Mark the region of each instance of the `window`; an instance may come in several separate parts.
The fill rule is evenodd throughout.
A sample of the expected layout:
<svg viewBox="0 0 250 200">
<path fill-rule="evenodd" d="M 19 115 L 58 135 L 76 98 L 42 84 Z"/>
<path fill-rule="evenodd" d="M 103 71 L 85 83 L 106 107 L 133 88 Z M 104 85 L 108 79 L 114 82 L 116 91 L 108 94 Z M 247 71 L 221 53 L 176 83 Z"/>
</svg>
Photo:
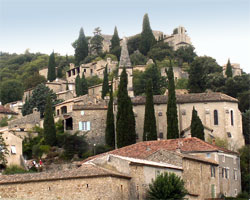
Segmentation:
<svg viewBox="0 0 250 200">
<path fill-rule="evenodd" d="M 215 170 L 215 166 L 211 166 L 211 177 L 215 177 L 215 172 L 216 174 Z"/>
<path fill-rule="evenodd" d="M 57 109 L 57 115 L 59 115 L 59 109 Z"/>
<path fill-rule="evenodd" d="M 86 69 L 84 69 L 84 73 L 86 73 Z"/>
<path fill-rule="evenodd" d="M 222 178 L 224 178 L 225 174 L 225 170 L 226 169 L 222 168 Z"/>
<path fill-rule="evenodd" d="M 71 71 L 66 72 L 68 73 L 68 77 L 71 77 Z"/>
<path fill-rule="evenodd" d="M 216 110 L 214 110 L 214 125 L 218 125 L 218 111 Z"/>
<path fill-rule="evenodd" d="M 155 173 L 155 178 L 157 178 L 160 174 L 160 170 L 156 170 Z"/>
<path fill-rule="evenodd" d="M 81 113 L 82 117 L 84 115 L 84 111 L 82 109 Z"/>
<path fill-rule="evenodd" d="M 237 169 L 234 169 L 234 180 L 237 180 Z"/>
<path fill-rule="evenodd" d="M 214 183 L 213 185 L 212 183 L 211 188 L 212 198 L 215 198 L 216 190 Z"/>
<path fill-rule="evenodd" d="M 231 117 L 231 126 L 235 125 L 234 124 L 233 114 L 233 110 L 230 111 Z"/>
<path fill-rule="evenodd" d="M 210 158 L 211 156 L 210 152 L 209 154 L 208 152 L 206 155 L 207 158 Z"/>
<path fill-rule="evenodd" d="M 238 192 L 237 193 L 237 189 L 235 189 L 235 196 L 237 196 Z"/>
<path fill-rule="evenodd" d="M 90 122 L 88 121 L 82 121 L 84 122 L 79 122 L 79 130 L 85 131 L 89 131 L 90 129 Z"/>
<path fill-rule="evenodd" d="M 159 138 L 162 139 L 163 139 L 163 132 L 160 132 L 159 134 Z"/>
<path fill-rule="evenodd" d="M 227 168 L 225 168 L 225 178 L 228 179 L 229 179 L 229 169 Z"/>
<path fill-rule="evenodd" d="M 74 76 L 75 74 L 75 69 L 72 70 L 73 74 Z"/>
<path fill-rule="evenodd" d="M 12 154 L 16 154 L 16 149 L 15 145 L 12 145 L 11 148 L 11 152 Z"/>
</svg>

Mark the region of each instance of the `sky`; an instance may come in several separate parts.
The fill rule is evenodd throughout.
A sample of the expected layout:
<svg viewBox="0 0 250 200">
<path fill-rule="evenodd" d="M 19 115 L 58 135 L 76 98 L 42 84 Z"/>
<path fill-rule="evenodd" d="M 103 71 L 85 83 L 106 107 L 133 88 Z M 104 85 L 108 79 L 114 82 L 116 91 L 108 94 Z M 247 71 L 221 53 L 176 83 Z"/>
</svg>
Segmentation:
<svg viewBox="0 0 250 200">
<path fill-rule="evenodd" d="M 158 30 L 170 35 L 174 29 L 180 25 L 185 27 L 197 54 L 200 56 L 206 55 L 215 58 L 219 65 L 225 65 L 230 57 L 231 63 L 239 63 L 245 72 L 250 73 L 250 0 L 0 0 L 0 51 L 12 53 L 24 53 L 26 49 L 33 53 L 38 52 L 50 54 L 53 50 L 62 55 L 74 55 L 74 50 L 71 44 L 78 38 L 80 28 L 83 27 L 85 35 L 92 36 L 94 28 L 100 27 L 103 34 L 112 34 L 116 25 L 120 37 L 129 36 L 142 32 L 142 22 L 144 14 L 148 13 L 152 30 Z"/>
</svg>

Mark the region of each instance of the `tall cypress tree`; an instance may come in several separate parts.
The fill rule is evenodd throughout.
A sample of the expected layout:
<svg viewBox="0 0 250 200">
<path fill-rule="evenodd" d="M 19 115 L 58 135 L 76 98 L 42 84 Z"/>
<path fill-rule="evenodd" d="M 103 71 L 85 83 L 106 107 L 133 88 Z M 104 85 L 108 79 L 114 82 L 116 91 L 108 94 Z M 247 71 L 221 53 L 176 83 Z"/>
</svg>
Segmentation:
<svg viewBox="0 0 250 200">
<path fill-rule="evenodd" d="M 116 127 L 117 139 L 117 146 L 118 148 L 133 144 L 136 142 L 135 120 L 131 100 L 128 94 L 127 88 L 128 80 L 127 74 L 125 68 L 124 68 L 121 74 L 120 78 L 120 82 L 118 90 L 117 103 L 118 110 L 117 115 Z"/>
<path fill-rule="evenodd" d="M 104 99 L 104 98 L 109 91 L 108 75 L 107 68 L 107 64 L 104 71 L 104 75 L 102 87 L 102 99 Z"/>
<path fill-rule="evenodd" d="M 6 144 L 4 139 L 2 135 L 4 133 L 0 133 L 0 149 L 1 147 L 0 152 L 0 164 L 4 166 L 6 166 L 8 162 L 7 160 L 8 154 L 9 156 L 9 151 L 7 147 L 8 145 Z"/>
<path fill-rule="evenodd" d="M 151 28 L 150 26 L 149 17 L 148 19 L 148 14 L 145 14 L 143 20 L 143 26 L 141 35 L 141 39 L 139 47 L 140 52 L 145 55 L 147 55 L 147 54 L 150 49 L 156 42 L 156 41 Z"/>
<path fill-rule="evenodd" d="M 144 124 L 143 141 L 153 140 L 157 140 L 156 120 L 155 115 L 154 105 L 153 98 L 152 81 L 153 80 L 150 80 L 152 79 L 148 80 L 146 90 L 146 102 L 145 111 Z"/>
<path fill-rule="evenodd" d="M 44 135 L 45 143 L 51 146 L 57 145 L 56 144 L 56 130 L 54 120 L 53 113 L 52 104 L 51 100 L 50 95 L 48 95 L 45 109 L 44 124 Z"/>
<path fill-rule="evenodd" d="M 48 67 L 47 80 L 49 80 L 51 82 L 55 80 L 56 78 L 56 72 L 55 67 L 56 69 L 55 56 L 53 51 L 50 55 L 49 60 Z"/>
<path fill-rule="evenodd" d="M 204 135 L 204 127 L 197 113 L 197 112 L 193 106 L 192 116 L 191 125 L 191 135 L 192 137 L 196 137 L 202 140 L 205 140 Z"/>
<path fill-rule="evenodd" d="M 75 80 L 75 87 L 76 95 L 79 96 L 80 96 L 82 92 L 81 81 L 79 74 L 78 74 Z"/>
<path fill-rule="evenodd" d="M 111 44 L 110 52 L 115 55 L 116 55 L 118 59 L 120 58 L 121 50 L 120 43 L 120 39 L 118 34 L 117 27 L 115 27 L 113 37 L 112 35 Z"/>
<path fill-rule="evenodd" d="M 226 68 L 226 72 L 225 73 L 227 77 L 228 78 L 233 76 L 232 69 L 232 68 L 229 58 L 228 61 Z"/>
<path fill-rule="evenodd" d="M 174 76 L 173 71 L 172 64 L 170 61 L 170 66 L 167 72 L 168 80 L 168 94 L 167 113 L 167 137 L 168 139 L 172 139 L 179 138 L 178 122 L 177 113 L 176 98 L 175 89 Z"/>
<path fill-rule="evenodd" d="M 83 95 L 88 94 L 88 86 L 87 81 L 85 77 L 84 72 L 82 74 L 81 82 L 80 80 L 81 84 L 80 95 Z"/>
<path fill-rule="evenodd" d="M 115 147 L 115 129 L 114 122 L 113 105 L 113 88 L 112 86 L 113 82 L 111 83 L 110 94 L 110 100 L 108 106 L 107 117 L 106 121 L 105 138 L 106 144 L 114 149 Z"/>
<path fill-rule="evenodd" d="M 79 36 L 76 42 L 75 47 L 75 61 L 78 66 L 82 60 L 83 61 L 88 55 L 88 43 L 84 33 L 83 28 L 81 28 L 80 31 Z"/>
</svg>

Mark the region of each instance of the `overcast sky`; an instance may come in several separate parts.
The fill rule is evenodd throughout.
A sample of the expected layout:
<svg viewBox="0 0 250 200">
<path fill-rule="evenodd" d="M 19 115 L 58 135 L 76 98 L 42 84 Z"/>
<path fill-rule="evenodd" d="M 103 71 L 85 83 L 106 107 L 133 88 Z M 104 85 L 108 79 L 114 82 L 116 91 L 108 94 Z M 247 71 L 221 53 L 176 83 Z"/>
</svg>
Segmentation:
<svg viewBox="0 0 250 200">
<path fill-rule="evenodd" d="M 171 34 L 173 29 L 181 25 L 185 27 L 199 56 L 205 55 L 214 57 L 220 65 L 225 64 L 230 57 L 231 63 L 239 63 L 245 72 L 250 72 L 250 0 L 143 0 L 0 0 L 0 51 L 15 53 L 22 53 L 29 48 L 31 52 L 39 52 L 48 54 L 54 51 L 63 55 L 74 55 L 74 50 L 70 44 L 78 37 L 80 28 L 82 26 L 86 35 L 92 35 L 94 28 L 99 26 L 104 34 L 113 34 L 114 26 L 117 26 L 120 37 L 133 35 L 137 33 L 141 32 L 143 15 L 148 13 L 152 30 L 161 30 L 167 34 Z"/>
</svg>

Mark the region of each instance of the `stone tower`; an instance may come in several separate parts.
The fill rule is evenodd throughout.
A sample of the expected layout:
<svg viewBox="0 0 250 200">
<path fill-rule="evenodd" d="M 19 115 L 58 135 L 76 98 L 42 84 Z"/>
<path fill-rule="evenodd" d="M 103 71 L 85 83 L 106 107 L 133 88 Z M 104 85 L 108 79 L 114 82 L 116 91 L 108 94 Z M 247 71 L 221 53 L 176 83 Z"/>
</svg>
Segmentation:
<svg viewBox="0 0 250 200">
<path fill-rule="evenodd" d="M 126 68 L 126 70 L 128 77 L 128 84 L 127 86 L 128 90 L 128 94 L 130 97 L 134 97 L 133 86 L 133 67 L 132 67 L 128 51 L 127 44 L 127 38 L 124 37 L 122 42 L 121 53 L 119 67 L 119 78 L 121 74 L 124 67 Z"/>
</svg>

